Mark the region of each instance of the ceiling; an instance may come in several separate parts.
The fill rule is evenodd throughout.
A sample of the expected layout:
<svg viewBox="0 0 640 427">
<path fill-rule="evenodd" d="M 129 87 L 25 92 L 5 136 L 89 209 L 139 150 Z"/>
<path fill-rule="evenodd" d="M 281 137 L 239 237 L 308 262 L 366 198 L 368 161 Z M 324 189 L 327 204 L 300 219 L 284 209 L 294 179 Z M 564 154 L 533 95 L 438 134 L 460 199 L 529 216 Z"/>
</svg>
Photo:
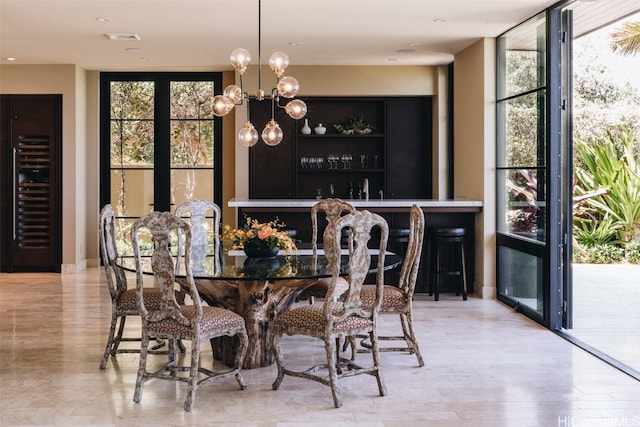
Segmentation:
<svg viewBox="0 0 640 427">
<path fill-rule="evenodd" d="M 0 64 L 75 64 L 88 70 L 121 71 L 230 71 L 229 54 L 234 48 L 243 47 L 250 51 L 256 64 L 258 53 L 258 0 L 0 0 Z M 556 0 L 263 0 L 261 25 L 262 63 L 266 62 L 273 51 L 280 50 L 288 53 L 292 65 L 433 65 L 451 63 L 454 55 L 482 37 L 494 37 L 556 2 Z M 110 40 L 105 34 L 139 35 L 140 40 Z M 637 3 L 637 0 L 616 0 L 617 3 Z"/>
</svg>

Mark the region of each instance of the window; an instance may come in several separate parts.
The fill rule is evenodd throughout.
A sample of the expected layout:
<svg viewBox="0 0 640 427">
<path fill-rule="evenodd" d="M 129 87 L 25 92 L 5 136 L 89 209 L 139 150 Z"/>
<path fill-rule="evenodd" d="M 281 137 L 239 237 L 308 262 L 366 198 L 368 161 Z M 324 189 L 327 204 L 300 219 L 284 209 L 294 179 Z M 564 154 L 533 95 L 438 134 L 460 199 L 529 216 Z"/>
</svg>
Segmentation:
<svg viewBox="0 0 640 427">
<path fill-rule="evenodd" d="M 546 21 L 543 14 L 502 36 L 499 40 L 498 115 L 498 157 L 497 162 L 500 203 L 498 207 L 498 231 L 516 234 L 525 238 L 545 240 L 545 161 L 546 47 Z"/>
<path fill-rule="evenodd" d="M 221 120 L 213 115 L 213 96 L 221 91 L 221 73 L 101 73 L 101 205 L 111 202 L 117 215 L 125 224 L 154 210 L 167 211 L 186 201 L 194 199 L 207 199 L 221 205 Z"/>
</svg>

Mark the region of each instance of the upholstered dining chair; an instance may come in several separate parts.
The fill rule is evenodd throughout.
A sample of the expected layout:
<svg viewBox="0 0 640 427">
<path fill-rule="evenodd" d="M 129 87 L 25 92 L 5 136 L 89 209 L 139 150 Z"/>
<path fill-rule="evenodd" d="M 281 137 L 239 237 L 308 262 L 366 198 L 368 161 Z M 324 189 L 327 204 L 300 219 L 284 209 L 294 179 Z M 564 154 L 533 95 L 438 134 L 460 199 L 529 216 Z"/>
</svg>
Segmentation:
<svg viewBox="0 0 640 427">
<path fill-rule="evenodd" d="M 338 198 L 329 198 L 320 201 L 314 204 L 311 209 L 311 215 L 312 233 L 311 244 L 314 255 L 318 252 L 318 217 L 319 213 L 324 213 L 327 223 L 326 228 L 333 227 L 343 214 L 356 213 L 356 208 L 351 204 Z M 301 294 L 299 299 L 309 299 L 310 304 L 314 304 L 315 298 L 324 298 L 330 285 L 330 278 L 321 278 L 315 283 L 305 289 Z M 349 285 L 344 278 L 340 277 L 337 283 L 338 290 L 333 296 L 339 298 Z M 349 238 L 349 248 L 351 244 L 351 238 Z"/>
<path fill-rule="evenodd" d="M 213 202 L 206 200 L 190 200 L 176 207 L 175 211 L 175 215 L 183 218 L 190 224 L 192 236 L 192 270 L 195 275 L 205 270 L 203 265 L 207 252 L 209 233 L 213 236 L 214 271 L 220 271 L 221 261 L 219 231 L 220 233 L 221 211 L 219 206 Z M 178 239 L 178 258 L 182 253 L 182 249 L 181 244 L 184 239 Z M 212 224 L 212 230 L 207 230 L 207 224 Z M 210 212 L 211 218 L 207 219 L 206 214 Z"/>
<path fill-rule="evenodd" d="M 153 212 L 133 222 L 131 231 L 136 265 L 136 287 L 142 322 L 142 338 L 139 367 L 133 401 L 137 403 L 141 401 L 144 383 L 151 378 L 187 382 L 187 392 L 184 404 L 185 411 L 192 411 L 197 388 L 215 379 L 234 375 L 241 389 L 248 387 L 241 374 L 241 369 L 248 343 L 244 319 L 236 313 L 219 307 L 203 306 L 193 278 L 190 261 L 192 245 L 192 237 L 189 224 L 170 212 Z M 232 368 L 215 372 L 200 366 L 200 345 L 202 341 L 222 336 L 235 336 L 239 337 L 240 345 Z M 153 246 L 153 253 L 150 259 L 156 286 L 160 288 L 162 297 L 161 308 L 155 311 L 148 310 L 145 305 L 143 290 L 143 269 L 140 245 L 140 235 L 144 228 L 150 233 Z M 185 278 L 188 283 L 191 305 L 178 305 L 175 296 L 175 265 L 176 261 L 169 247 L 170 241 L 179 236 L 184 239 Z M 168 362 L 160 369 L 153 372 L 147 371 L 147 347 L 150 337 L 159 337 L 169 340 L 170 348 Z M 176 343 L 180 340 L 191 341 L 191 366 L 179 366 L 176 357 Z M 179 374 L 185 371 L 189 372 L 187 377 Z M 201 373 L 205 378 L 198 378 Z"/>
<path fill-rule="evenodd" d="M 423 244 L 425 224 L 424 214 L 421 208 L 414 204 L 410 210 L 410 231 L 405 256 L 403 261 L 397 286 L 385 284 L 380 314 L 392 314 L 399 315 L 403 336 L 378 336 L 379 340 L 405 341 L 405 346 L 395 347 L 380 347 L 379 351 L 402 351 L 416 354 L 419 366 L 425 366 L 419 347 L 413 325 L 412 304 L 420 262 Z M 377 285 L 363 285 L 361 294 L 364 309 L 370 309 L 376 304 L 377 290 Z M 365 351 L 369 345 L 365 344 Z"/>
<path fill-rule="evenodd" d="M 120 348 L 121 342 L 140 342 L 141 337 L 123 337 L 127 316 L 140 316 L 137 304 L 136 288 L 128 289 L 127 279 L 124 270 L 115 264 L 118 257 L 116 242 L 115 212 L 110 204 L 106 204 L 101 210 L 99 221 L 100 244 L 102 259 L 112 304 L 111 322 L 109 334 L 99 369 L 105 369 L 109 357 L 121 353 L 140 353 L 139 348 Z M 148 310 L 156 310 L 160 308 L 161 294 L 159 289 L 145 287 L 143 299 Z"/>
<path fill-rule="evenodd" d="M 332 273 L 329 289 L 323 302 L 300 306 L 289 311 L 275 319 L 271 333 L 272 347 L 276 360 L 278 375 L 272 386 L 274 390 L 278 389 L 286 375 L 313 380 L 331 388 L 335 407 L 341 407 L 343 402 L 339 382 L 339 378 L 368 373 L 376 378 L 380 396 L 387 395 L 381 370 L 377 336 L 377 324 L 378 312 L 381 306 L 384 280 L 384 259 L 388 235 L 388 226 L 383 217 L 364 210 L 341 217 L 333 227 L 327 227 L 324 233 L 324 248 Z M 324 367 L 317 366 L 303 371 L 293 370 L 286 367 L 280 341 L 284 334 L 289 335 L 304 335 L 322 340 L 325 346 L 328 375 L 322 375 L 316 371 Z M 336 341 L 359 334 L 368 334 L 372 349 L 373 362 L 371 366 L 363 367 L 350 360 L 339 358 L 336 352 Z M 377 267 L 377 293 L 374 304 L 368 308 L 363 307 L 360 295 L 361 289 L 370 267 L 371 257 L 368 244 L 371 239 L 371 231 L 376 227 L 380 229 L 379 253 Z M 347 279 L 348 286 L 341 299 L 336 298 L 338 280 L 340 276 L 341 252 L 340 243 L 343 229 L 348 229 L 352 238 L 352 249 L 347 255 L 349 272 Z"/>
</svg>

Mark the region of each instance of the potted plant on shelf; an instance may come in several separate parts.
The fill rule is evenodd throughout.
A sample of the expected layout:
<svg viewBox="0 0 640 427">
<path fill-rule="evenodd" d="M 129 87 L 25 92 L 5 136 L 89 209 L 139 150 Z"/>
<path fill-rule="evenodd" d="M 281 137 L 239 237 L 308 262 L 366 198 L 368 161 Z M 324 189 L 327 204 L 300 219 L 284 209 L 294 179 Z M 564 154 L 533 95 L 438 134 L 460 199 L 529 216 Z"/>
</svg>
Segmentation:
<svg viewBox="0 0 640 427">
<path fill-rule="evenodd" d="M 350 117 L 348 123 L 338 124 L 334 125 L 334 127 L 339 133 L 346 134 L 351 134 L 355 133 L 360 134 L 368 134 L 375 130 L 375 126 L 366 122 L 363 115 L 359 114 Z"/>
</svg>

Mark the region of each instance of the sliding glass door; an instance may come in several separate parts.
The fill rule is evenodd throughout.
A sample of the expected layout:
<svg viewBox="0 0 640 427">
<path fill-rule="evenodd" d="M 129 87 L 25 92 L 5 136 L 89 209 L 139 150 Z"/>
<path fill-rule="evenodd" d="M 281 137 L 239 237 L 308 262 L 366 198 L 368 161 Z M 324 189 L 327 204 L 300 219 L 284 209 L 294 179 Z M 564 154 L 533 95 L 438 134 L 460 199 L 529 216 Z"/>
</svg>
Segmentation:
<svg viewBox="0 0 640 427">
<path fill-rule="evenodd" d="M 559 69 L 562 37 L 560 10 L 550 10 L 534 17 L 499 37 L 497 42 L 498 56 L 498 91 L 497 114 L 498 118 L 497 199 L 497 274 L 498 298 L 546 326 L 555 328 L 562 323 L 562 276 L 566 265 L 563 260 L 567 249 L 561 226 L 563 173 L 561 163 L 563 142 L 561 135 L 563 100 L 561 88 L 561 73 Z"/>
</svg>

